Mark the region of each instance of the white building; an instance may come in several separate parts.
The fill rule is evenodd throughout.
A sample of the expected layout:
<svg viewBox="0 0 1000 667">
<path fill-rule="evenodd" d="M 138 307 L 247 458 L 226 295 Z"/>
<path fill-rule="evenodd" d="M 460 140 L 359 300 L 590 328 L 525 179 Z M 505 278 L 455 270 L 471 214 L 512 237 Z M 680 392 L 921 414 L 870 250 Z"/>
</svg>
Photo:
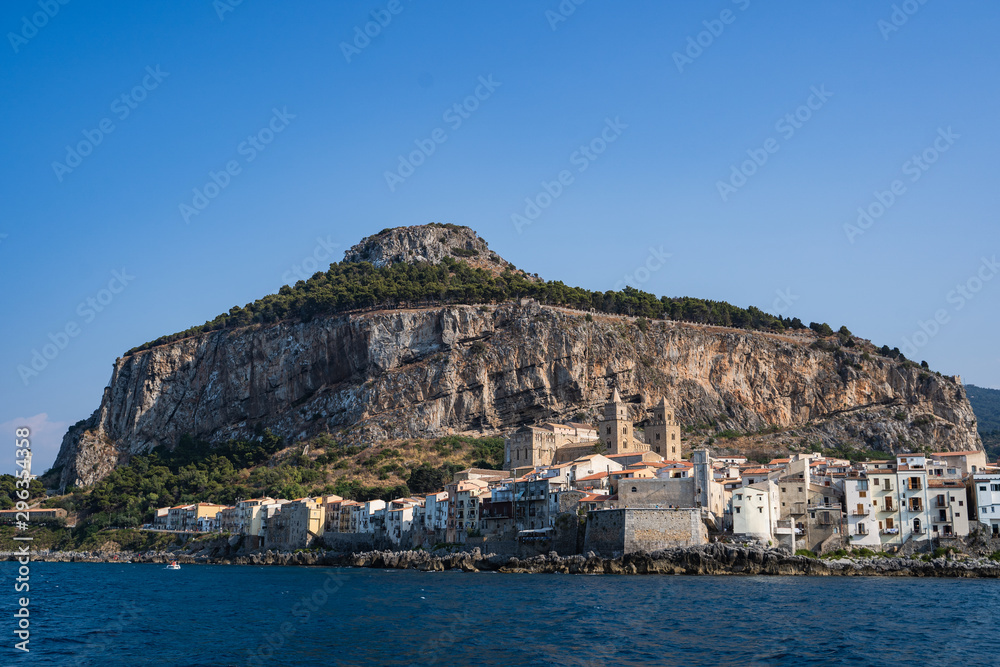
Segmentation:
<svg viewBox="0 0 1000 667">
<path fill-rule="evenodd" d="M 967 536 L 970 531 L 970 509 L 966 502 L 968 496 L 966 486 L 962 481 L 955 479 L 929 479 L 928 484 L 928 510 L 929 519 L 928 524 L 931 528 L 931 536 L 936 538 L 943 537 Z"/>
<path fill-rule="evenodd" d="M 1000 537 L 1000 474 L 975 474 L 973 478 L 973 489 L 976 501 L 978 520 L 981 528 L 987 531 L 994 537 Z"/>
<path fill-rule="evenodd" d="M 765 544 L 777 542 L 776 531 L 780 515 L 778 486 L 772 481 L 766 480 L 760 483 L 734 490 L 732 495 L 733 525 L 733 532 L 735 536 L 755 539 Z"/>
</svg>

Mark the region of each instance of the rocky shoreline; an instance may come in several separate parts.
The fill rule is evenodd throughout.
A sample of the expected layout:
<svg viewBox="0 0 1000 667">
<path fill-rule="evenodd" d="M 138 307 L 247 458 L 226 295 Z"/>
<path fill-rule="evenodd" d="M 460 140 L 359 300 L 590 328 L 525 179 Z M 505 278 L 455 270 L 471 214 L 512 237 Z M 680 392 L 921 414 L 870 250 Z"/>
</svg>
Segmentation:
<svg viewBox="0 0 1000 667">
<path fill-rule="evenodd" d="M 818 559 L 792 555 L 778 550 L 722 544 L 711 544 L 697 547 L 671 549 L 650 553 L 634 553 L 618 558 L 602 558 L 592 552 L 586 555 L 560 556 L 554 553 L 527 558 L 483 553 L 477 548 L 467 552 L 377 551 L 349 554 L 327 551 L 276 552 L 268 551 L 225 557 L 167 552 L 130 553 L 68 552 L 43 552 L 32 555 L 32 561 L 40 562 L 165 563 L 175 560 L 182 564 L 227 564 L 269 566 L 330 566 L 387 569 L 406 569 L 429 572 L 456 570 L 467 572 L 594 574 L 630 575 L 635 574 L 709 575 L 954 577 L 959 578 L 1000 578 L 1000 562 L 980 557 L 923 559 L 904 557 Z M 17 555 L 4 552 L 0 558 L 15 560 Z"/>
</svg>

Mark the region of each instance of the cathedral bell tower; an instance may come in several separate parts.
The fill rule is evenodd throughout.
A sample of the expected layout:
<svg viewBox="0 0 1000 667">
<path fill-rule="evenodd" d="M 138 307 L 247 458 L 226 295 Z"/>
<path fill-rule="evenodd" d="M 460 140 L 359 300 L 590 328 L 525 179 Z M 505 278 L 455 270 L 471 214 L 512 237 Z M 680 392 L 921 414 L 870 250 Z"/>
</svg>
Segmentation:
<svg viewBox="0 0 1000 667">
<path fill-rule="evenodd" d="M 627 405 L 623 403 L 617 388 L 615 388 L 610 402 L 605 404 L 603 416 L 599 423 L 598 436 L 607 446 L 610 454 L 617 454 L 633 452 L 638 450 L 632 432 L 632 422 L 629 417 Z"/>
</svg>

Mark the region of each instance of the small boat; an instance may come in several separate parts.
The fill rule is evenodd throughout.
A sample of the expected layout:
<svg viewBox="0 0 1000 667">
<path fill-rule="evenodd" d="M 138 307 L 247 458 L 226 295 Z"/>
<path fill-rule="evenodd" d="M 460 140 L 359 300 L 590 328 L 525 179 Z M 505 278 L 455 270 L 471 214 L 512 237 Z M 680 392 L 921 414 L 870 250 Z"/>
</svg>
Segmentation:
<svg viewBox="0 0 1000 667">
<path fill-rule="evenodd" d="M 180 567 L 177 561 L 172 561 L 166 568 L 166 569 L 171 570 L 178 570 L 181 568 Z"/>
</svg>

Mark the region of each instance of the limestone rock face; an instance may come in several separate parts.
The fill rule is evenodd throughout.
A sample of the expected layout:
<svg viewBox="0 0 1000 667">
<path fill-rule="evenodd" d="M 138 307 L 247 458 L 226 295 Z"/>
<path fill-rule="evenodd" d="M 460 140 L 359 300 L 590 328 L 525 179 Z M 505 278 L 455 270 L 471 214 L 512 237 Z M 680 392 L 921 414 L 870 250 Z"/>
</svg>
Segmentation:
<svg viewBox="0 0 1000 667">
<path fill-rule="evenodd" d="M 132 456 L 161 445 L 172 447 L 184 433 L 214 442 L 234 437 L 252 437 L 256 428 L 268 428 L 292 441 L 327 431 L 342 442 L 366 443 L 388 438 L 418 438 L 470 431 L 498 434 L 538 419 L 580 418 L 592 420 L 616 386 L 638 420 L 664 396 L 674 407 L 681 425 L 712 423 L 746 433 L 774 426 L 800 429 L 828 445 L 844 441 L 890 452 L 902 449 L 981 450 L 974 415 L 959 378 L 942 377 L 877 356 L 866 358 L 846 347 L 831 352 L 816 348 L 813 336 L 783 335 L 665 321 L 650 322 L 645 332 L 628 318 L 584 313 L 530 303 L 387 310 L 215 331 L 135 353 L 117 360 L 100 405 L 90 419 L 69 429 L 56 462 L 62 484 L 93 484 Z M 384 244 L 367 256 L 376 261 L 383 253 L 420 253 L 419 246 L 407 241 L 397 248 Z"/>
<path fill-rule="evenodd" d="M 475 268 L 489 269 L 496 273 L 515 268 L 511 264 L 489 249 L 487 243 L 470 228 L 462 226 L 433 224 L 392 228 L 364 239 L 345 253 L 345 262 L 369 262 L 379 268 L 398 263 L 409 263 L 426 262 L 435 264 L 448 257 L 465 261 Z"/>
</svg>

